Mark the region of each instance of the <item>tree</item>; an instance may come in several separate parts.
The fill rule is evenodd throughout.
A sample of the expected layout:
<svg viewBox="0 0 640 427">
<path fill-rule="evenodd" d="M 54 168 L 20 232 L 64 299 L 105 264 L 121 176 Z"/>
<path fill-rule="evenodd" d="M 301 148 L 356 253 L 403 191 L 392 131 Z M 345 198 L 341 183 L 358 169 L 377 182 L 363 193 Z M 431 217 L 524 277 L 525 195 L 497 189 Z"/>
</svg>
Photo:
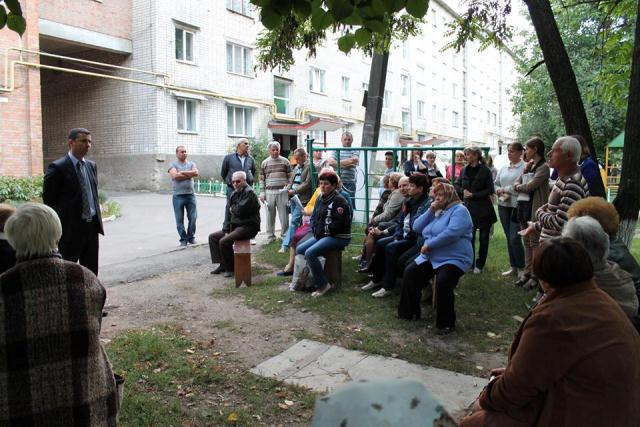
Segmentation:
<svg viewBox="0 0 640 427">
<path fill-rule="evenodd" d="M 0 30 L 6 26 L 11 30 L 17 32 L 21 37 L 26 28 L 26 21 L 23 16 L 20 4 L 18 0 L 0 0 Z"/>
<path fill-rule="evenodd" d="M 575 76 L 555 19 L 554 13 L 548 0 L 524 0 L 529 12 L 558 102 L 566 132 L 570 134 L 578 133 L 584 136 L 589 143 L 592 153 L 597 156 L 593 143 L 591 131 Z M 640 92 L 639 48 L 640 38 L 637 27 L 640 23 L 636 20 L 636 28 L 632 66 L 636 73 L 631 72 L 626 129 L 631 129 L 636 138 L 626 135 L 623 157 L 623 175 L 619 192 L 615 204 L 621 217 L 621 236 L 626 242 L 630 242 L 640 209 L 639 184 L 638 180 L 640 172 L 637 167 L 640 161 L 640 148 L 636 146 L 640 123 L 640 94 L 632 91 Z M 461 20 L 455 45 L 459 47 L 469 39 L 481 37 L 488 43 L 501 44 L 510 35 L 504 18 L 510 11 L 509 0 L 504 3 L 493 1 L 476 0 L 471 3 L 469 8 Z M 601 180 L 591 191 L 597 195 L 604 194 Z M 619 6 L 620 0 L 610 6 L 615 9 Z M 482 33 L 480 29 L 489 29 L 488 33 Z M 632 99 L 636 104 L 632 106 Z"/>
</svg>

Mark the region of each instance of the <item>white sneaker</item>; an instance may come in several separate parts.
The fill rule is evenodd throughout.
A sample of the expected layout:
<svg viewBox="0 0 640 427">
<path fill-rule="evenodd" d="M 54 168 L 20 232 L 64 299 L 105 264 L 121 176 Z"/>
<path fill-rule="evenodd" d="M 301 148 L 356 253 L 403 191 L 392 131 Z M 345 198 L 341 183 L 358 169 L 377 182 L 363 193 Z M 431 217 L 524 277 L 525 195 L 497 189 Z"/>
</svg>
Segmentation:
<svg viewBox="0 0 640 427">
<path fill-rule="evenodd" d="M 474 267 L 473 272 L 473 274 L 478 274 L 482 273 L 482 270 L 476 267 Z"/>
<path fill-rule="evenodd" d="M 382 288 L 377 291 L 373 293 L 372 292 L 372 297 L 377 298 L 381 298 L 386 296 L 392 292 L 390 292 L 383 288 Z"/>
<path fill-rule="evenodd" d="M 278 251 L 278 253 L 286 253 L 287 251 L 288 250 L 283 247 L 281 247 Z"/>
<path fill-rule="evenodd" d="M 373 281 L 370 281 L 370 282 L 366 284 L 359 289 L 363 290 L 369 290 L 380 286 L 380 284 Z"/>
<path fill-rule="evenodd" d="M 312 297 L 320 297 L 322 296 L 331 290 L 332 286 L 328 283 L 322 288 L 317 290 L 312 293 Z"/>
<path fill-rule="evenodd" d="M 501 273 L 502 276 L 504 277 L 513 276 L 517 276 L 518 272 L 517 273 L 517 269 L 512 268 L 507 271 Z"/>
</svg>

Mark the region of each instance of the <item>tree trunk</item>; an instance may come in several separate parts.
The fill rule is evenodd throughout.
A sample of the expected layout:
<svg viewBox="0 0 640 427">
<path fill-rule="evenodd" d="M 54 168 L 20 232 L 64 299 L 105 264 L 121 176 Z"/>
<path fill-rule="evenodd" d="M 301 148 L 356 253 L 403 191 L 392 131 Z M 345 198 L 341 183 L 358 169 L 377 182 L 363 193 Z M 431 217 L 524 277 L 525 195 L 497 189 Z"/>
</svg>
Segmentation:
<svg viewBox="0 0 640 427">
<path fill-rule="evenodd" d="M 528 8 L 532 23 L 534 26 L 547 69 L 554 88 L 567 134 L 578 134 L 583 136 L 587 142 L 593 158 L 597 163 L 597 153 L 594 146 L 592 135 L 573 69 L 555 19 L 549 0 L 524 0 Z M 605 197 L 605 188 L 599 175 L 590 189 L 591 195 Z"/>
<path fill-rule="evenodd" d="M 383 54 L 374 53 L 371 65 L 369 83 L 366 100 L 365 121 L 363 126 L 363 130 L 361 146 L 366 147 L 376 147 L 378 144 L 378 140 L 380 128 L 383 103 L 383 99 L 386 82 L 386 78 L 389 53 L 387 52 Z"/>
<path fill-rule="evenodd" d="M 620 215 L 620 226 L 618 235 L 629 247 L 633 238 L 640 208 L 640 159 L 640 0 L 638 4 L 630 81 L 623 153 L 622 170 L 619 190 L 614 204 Z"/>
</svg>

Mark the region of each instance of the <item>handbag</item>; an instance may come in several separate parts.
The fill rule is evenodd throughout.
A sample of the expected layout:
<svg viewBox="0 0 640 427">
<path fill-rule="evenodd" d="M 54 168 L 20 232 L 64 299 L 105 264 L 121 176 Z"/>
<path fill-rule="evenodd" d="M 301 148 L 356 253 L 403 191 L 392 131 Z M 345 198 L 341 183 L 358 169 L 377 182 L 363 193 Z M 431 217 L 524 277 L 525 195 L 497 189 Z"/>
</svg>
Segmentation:
<svg viewBox="0 0 640 427">
<path fill-rule="evenodd" d="M 524 224 L 531 220 L 532 209 L 533 203 L 531 199 L 527 201 L 518 201 L 516 209 L 514 211 L 516 217 L 514 221 L 519 223 Z"/>
</svg>

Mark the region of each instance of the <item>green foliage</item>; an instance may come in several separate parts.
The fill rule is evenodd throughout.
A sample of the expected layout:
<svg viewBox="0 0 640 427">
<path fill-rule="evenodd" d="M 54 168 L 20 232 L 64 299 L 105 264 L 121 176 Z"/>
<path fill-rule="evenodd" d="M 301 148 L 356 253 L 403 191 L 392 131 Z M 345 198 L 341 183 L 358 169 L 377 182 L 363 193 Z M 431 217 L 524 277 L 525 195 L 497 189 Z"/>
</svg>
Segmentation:
<svg viewBox="0 0 640 427">
<path fill-rule="evenodd" d="M 18 202 L 41 201 L 42 195 L 43 176 L 31 177 L 10 177 L 4 176 L 0 178 L 0 202 L 5 202 L 9 201 Z"/>
<path fill-rule="evenodd" d="M 309 57 L 315 56 L 317 48 L 326 38 L 326 32 L 330 31 L 339 35 L 338 48 L 346 54 L 356 47 L 369 55 L 374 51 L 381 53 L 389 51 L 393 40 L 403 40 L 418 33 L 418 26 L 428 9 L 428 0 L 300 0 L 286 1 L 264 0 L 251 0 L 253 4 L 261 8 L 260 19 L 266 30 L 262 32 L 257 41 L 258 51 L 258 64 L 263 70 L 277 68 L 289 69 L 293 64 L 293 50 L 306 49 Z"/>
<path fill-rule="evenodd" d="M 22 36 L 26 28 L 26 21 L 22 14 L 22 10 L 18 0 L 5 0 L 4 3 L 0 0 L 0 30 L 6 26 L 11 30 Z"/>
<path fill-rule="evenodd" d="M 618 50 L 609 50 L 610 39 L 615 39 L 620 51 L 631 51 L 633 44 L 633 25 L 620 29 L 618 20 L 606 26 L 608 12 L 589 4 L 564 8 L 558 5 L 553 10 L 575 73 L 590 124 L 595 145 L 599 156 L 603 154 L 605 145 L 624 128 L 630 62 L 631 54 L 620 59 Z M 514 112 L 520 116 L 520 126 L 517 130 L 518 138 L 523 141 L 535 134 L 540 135 L 549 144 L 565 132 L 556 96 L 546 68 L 542 65 L 518 81 L 513 98 Z M 529 73 L 533 66 L 543 59 L 535 33 L 528 33 L 524 43 L 516 48 L 516 55 L 523 60 L 519 65 L 522 75 Z M 611 72 L 614 68 L 621 71 L 617 73 Z M 623 0 L 627 3 L 634 3 L 629 0 Z"/>
</svg>

